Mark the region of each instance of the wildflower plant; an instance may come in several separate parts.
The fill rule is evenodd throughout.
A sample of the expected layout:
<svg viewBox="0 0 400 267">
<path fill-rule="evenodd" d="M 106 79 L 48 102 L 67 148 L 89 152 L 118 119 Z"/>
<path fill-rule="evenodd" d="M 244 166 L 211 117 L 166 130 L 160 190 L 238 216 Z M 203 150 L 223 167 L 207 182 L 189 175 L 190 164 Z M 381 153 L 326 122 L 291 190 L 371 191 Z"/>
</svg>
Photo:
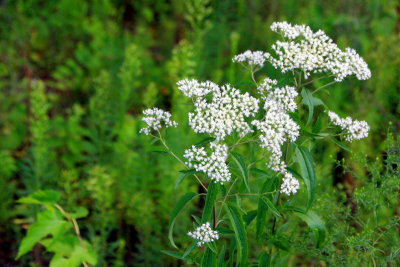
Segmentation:
<svg viewBox="0 0 400 267">
<path fill-rule="evenodd" d="M 321 30 L 314 32 L 306 25 L 292 25 L 286 22 L 276 22 L 271 25 L 271 30 L 281 35 L 282 39 L 273 44 L 271 53 L 260 51 L 247 51 L 234 57 L 232 62 L 237 62 L 247 69 L 254 84 L 254 90 L 245 91 L 228 84 L 219 85 L 209 81 L 200 81 L 193 79 L 185 79 L 178 82 L 178 88 L 194 107 L 188 115 L 189 125 L 195 133 L 199 134 L 199 143 L 188 147 L 181 157 L 171 150 L 165 137 L 165 128 L 178 125 L 170 113 L 156 108 L 145 110 L 143 120 L 147 126 L 141 130 L 162 143 L 170 154 L 184 166 L 180 179 L 193 176 L 206 193 L 190 192 L 182 196 L 172 212 L 169 233 L 170 244 L 177 249 L 173 236 L 173 228 L 178 215 L 185 206 L 196 198 L 205 198 L 201 219 L 193 215 L 195 230 L 186 229 L 193 240 L 192 245 L 182 248 L 184 252 L 170 251 L 163 252 L 179 259 L 204 266 L 225 266 L 230 263 L 242 266 L 258 261 L 259 266 L 275 266 L 288 248 L 284 244 L 295 232 L 296 217 L 304 221 L 314 233 L 316 246 L 322 246 L 326 235 L 323 220 L 311 209 L 316 192 L 316 174 L 312 151 L 316 143 L 326 139 L 344 147 L 341 141 L 350 142 L 367 137 L 369 129 L 368 123 L 347 117 L 343 119 L 329 109 L 318 96 L 319 91 L 335 82 L 340 82 L 351 75 L 362 81 L 371 77 L 371 73 L 365 61 L 351 48 L 342 50 Z M 260 72 L 267 63 L 291 77 L 291 82 L 282 83 Z M 311 91 L 315 80 L 332 79 L 332 81 Z M 248 235 L 255 229 L 256 240 L 249 240 Z M 307 200 L 298 196 L 301 191 L 307 192 Z M 255 251 L 249 251 L 249 241 L 254 242 Z M 320 75 L 312 80 L 312 75 Z M 198 245 L 206 249 L 197 249 Z"/>
</svg>

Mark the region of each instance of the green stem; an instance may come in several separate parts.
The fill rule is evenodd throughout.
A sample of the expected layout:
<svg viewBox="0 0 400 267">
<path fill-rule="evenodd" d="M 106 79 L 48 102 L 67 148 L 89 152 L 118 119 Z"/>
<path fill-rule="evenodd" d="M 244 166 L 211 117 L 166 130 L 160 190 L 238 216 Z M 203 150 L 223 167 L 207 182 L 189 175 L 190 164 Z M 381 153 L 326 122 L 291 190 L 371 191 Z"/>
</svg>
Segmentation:
<svg viewBox="0 0 400 267">
<path fill-rule="evenodd" d="M 324 88 L 337 82 L 335 81 L 333 81 L 320 87 L 313 91 L 312 94 L 314 94 L 323 88 Z"/>
<path fill-rule="evenodd" d="M 170 148 L 166 143 L 164 139 L 163 139 L 161 134 L 158 130 L 159 137 L 158 137 L 161 142 L 171 155 L 179 162 L 188 169 L 190 169 L 189 166 L 178 157 Z M 203 184 L 199 177 L 195 174 L 193 174 L 196 179 L 197 179 L 200 184 L 204 189 L 207 193 L 208 191 L 207 187 Z"/>
</svg>

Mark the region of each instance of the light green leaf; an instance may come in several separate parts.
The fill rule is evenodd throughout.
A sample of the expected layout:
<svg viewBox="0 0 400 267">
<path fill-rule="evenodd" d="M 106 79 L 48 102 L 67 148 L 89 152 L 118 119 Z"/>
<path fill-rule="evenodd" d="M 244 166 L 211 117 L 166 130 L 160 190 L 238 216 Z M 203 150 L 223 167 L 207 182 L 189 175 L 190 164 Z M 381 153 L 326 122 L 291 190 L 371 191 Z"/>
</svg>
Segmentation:
<svg viewBox="0 0 400 267">
<path fill-rule="evenodd" d="M 216 139 L 213 137 L 208 137 L 199 142 L 194 145 L 197 147 L 198 147 L 206 145 L 214 141 Z"/>
<path fill-rule="evenodd" d="M 350 148 L 340 141 L 333 137 L 330 139 L 337 145 L 343 149 L 348 151 L 351 152 L 352 152 Z"/>
<path fill-rule="evenodd" d="M 257 217 L 256 226 L 256 234 L 258 239 L 260 238 L 265 229 L 265 223 L 268 206 L 266 204 L 261 198 L 259 198 L 258 205 Z M 261 194 L 268 192 L 272 192 L 274 189 L 275 184 L 276 180 L 276 176 L 273 177 L 268 179 L 264 182 L 264 183 L 260 191 L 260 195 Z"/>
<path fill-rule="evenodd" d="M 263 202 L 267 205 L 270 210 L 271 210 L 275 217 L 280 218 L 281 216 L 279 212 L 275 206 L 272 202 L 271 200 L 264 196 L 261 197 L 261 198 Z"/>
<path fill-rule="evenodd" d="M 311 206 L 314 199 L 316 187 L 316 180 L 314 166 L 314 162 L 311 154 L 307 149 L 307 148 L 301 146 L 297 146 L 296 149 L 296 154 L 297 162 L 298 162 L 300 166 L 301 176 L 305 183 L 307 187 L 308 193 L 308 197 L 307 208 L 308 210 Z"/>
<path fill-rule="evenodd" d="M 184 259 L 197 247 L 197 243 L 198 242 L 194 241 L 192 243 L 187 249 L 184 253 L 182 257 Z"/>
<path fill-rule="evenodd" d="M 242 175 L 243 180 L 248 191 L 249 192 L 251 192 L 249 184 L 248 170 L 243 158 L 241 155 L 235 152 L 231 152 L 232 156 L 233 156 L 234 160 L 238 167 Z"/>
<path fill-rule="evenodd" d="M 210 222 L 211 224 L 212 220 L 213 216 L 212 217 L 214 205 L 218 192 L 218 186 L 220 185 L 214 182 L 211 182 L 208 187 L 208 190 L 206 198 L 205 205 L 203 211 L 202 218 L 201 222 L 203 223 Z"/>
<path fill-rule="evenodd" d="M 325 239 L 326 233 L 326 229 L 324 224 L 322 220 L 314 211 L 309 210 L 305 213 L 295 212 L 296 215 L 305 222 L 307 223 L 307 224 L 312 230 L 314 232 L 316 241 L 317 247 L 321 246 Z"/>
<path fill-rule="evenodd" d="M 72 218 L 76 219 L 83 218 L 87 216 L 89 212 L 85 207 L 79 206 L 77 207 L 75 207 L 72 212 L 68 212 L 68 215 Z"/>
<path fill-rule="evenodd" d="M 228 205 L 227 208 L 232 227 L 233 227 L 235 234 L 238 252 L 238 262 L 240 266 L 246 266 L 247 264 L 248 252 L 248 243 L 247 234 L 242 217 L 240 213 L 238 208 L 232 205 Z"/>
<path fill-rule="evenodd" d="M 60 194 L 56 191 L 52 190 L 39 190 L 30 195 L 30 196 L 22 198 L 18 200 L 19 203 L 30 204 L 54 204 L 58 202 L 60 198 Z"/>
<path fill-rule="evenodd" d="M 169 230 L 168 237 L 172 246 L 176 248 L 178 248 L 177 247 L 174 242 L 173 235 L 173 229 L 176 219 L 179 214 L 194 197 L 198 196 L 198 194 L 191 192 L 187 193 L 177 202 L 177 203 L 172 211 L 169 226 Z"/>
<path fill-rule="evenodd" d="M 311 92 L 308 89 L 304 88 L 303 88 L 301 92 L 302 98 L 303 96 L 302 104 L 307 105 L 309 110 L 308 117 L 306 125 L 309 125 L 313 117 L 314 111 L 314 107 L 319 105 L 323 105 L 323 102 L 319 99 L 313 96 Z"/>
<path fill-rule="evenodd" d="M 17 256 L 17 259 L 32 249 L 34 245 L 47 236 L 47 235 L 57 233 L 60 229 L 68 224 L 68 222 L 63 220 L 55 210 L 51 211 L 49 209 L 38 214 L 37 221 L 29 227 L 27 234 L 23 239 L 19 248 Z"/>
</svg>

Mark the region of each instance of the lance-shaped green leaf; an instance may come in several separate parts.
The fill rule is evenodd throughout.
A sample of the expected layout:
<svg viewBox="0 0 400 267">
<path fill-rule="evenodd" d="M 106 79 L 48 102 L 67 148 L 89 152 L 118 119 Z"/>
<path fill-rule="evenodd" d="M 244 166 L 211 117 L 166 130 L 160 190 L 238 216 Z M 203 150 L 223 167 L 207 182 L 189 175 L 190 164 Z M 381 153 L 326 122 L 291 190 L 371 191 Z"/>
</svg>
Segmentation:
<svg viewBox="0 0 400 267">
<path fill-rule="evenodd" d="M 233 156 L 234 160 L 238 167 L 241 173 L 243 180 L 248 191 L 249 193 L 250 191 L 248 170 L 243 158 L 240 154 L 233 152 L 231 152 L 232 156 Z"/>
<path fill-rule="evenodd" d="M 177 203 L 172 211 L 169 226 L 169 232 L 168 237 L 172 246 L 176 248 L 178 248 L 177 247 L 174 242 L 173 235 L 173 230 L 176 219 L 179 214 L 194 197 L 198 196 L 198 194 L 192 192 L 188 192 L 190 193 L 187 193 L 183 196 L 181 198 Z"/>
<path fill-rule="evenodd" d="M 319 99 L 314 97 L 310 91 L 308 89 L 304 88 L 303 88 L 301 92 L 301 94 L 303 98 L 302 104 L 303 104 L 307 105 L 309 110 L 308 117 L 306 125 L 308 125 L 311 121 L 313 117 L 314 111 L 314 107 L 319 105 L 323 105 L 323 102 Z"/>
<path fill-rule="evenodd" d="M 186 177 L 197 173 L 198 172 L 194 169 L 191 169 L 187 170 L 183 170 L 178 173 L 180 173 L 178 177 L 177 181 L 175 185 L 175 188 L 178 188 L 179 186 Z"/>
<path fill-rule="evenodd" d="M 216 264 L 216 255 L 211 249 L 207 247 L 207 248 L 202 258 L 201 263 L 201 267 L 217 267 Z"/>
<path fill-rule="evenodd" d="M 268 207 L 266 203 L 260 198 L 259 197 L 257 215 L 256 228 L 257 238 L 260 238 L 265 229 L 266 214 L 267 214 Z M 264 183 L 260 191 L 260 195 L 261 194 L 274 191 L 274 189 L 276 181 L 276 176 L 271 177 L 273 178 L 268 178 Z M 271 195 L 268 195 L 267 198 L 270 198 Z"/>
<path fill-rule="evenodd" d="M 262 196 L 261 199 L 268 207 L 274 215 L 276 217 L 280 218 L 281 216 L 279 212 L 275 206 L 272 202 L 271 200 L 264 196 Z"/>
<path fill-rule="evenodd" d="M 314 166 L 314 162 L 311 154 L 306 147 L 298 146 L 296 148 L 296 155 L 297 161 L 300 166 L 300 168 L 301 176 L 305 183 L 307 187 L 308 192 L 308 196 L 307 209 L 309 209 L 313 201 L 315 195 L 316 185 L 316 180 Z"/>
<path fill-rule="evenodd" d="M 350 148 L 340 141 L 333 137 L 330 139 L 337 145 L 343 149 L 347 151 L 352 152 Z"/>
<path fill-rule="evenodd" d="M 258 259 L 258 267 L 268 267 L 270 266 L 269 262 L 270 264 L 270 258 L 268 253 L 263 251 L 260 255 Z"/>
<path fill-rule="evenodd" d="M 208 188 L 205 204 L 203 211 L 201 223 L 211 222 L 212 220 L 213 216 L 213 210 L 215 202 L 218 192 L 218 186 L 220 185 L 214 182 L 211 182 Z"/>
<path fill-rule="evenodd" d="M 227 208 L 232 227 L 234 229 L 237 246 L 237 250 L 238 262 L 239 266 L 246 266 L 247 264 L 248 252 L 248 243 L 247 234 L 243 220 L 238 208 L 232 205 L 228 205 Z"/>
<path fill-rule="evenodd" d="M 311 228 L 314 233 L 317 246 L 318 247 L 320 247 L 324 241 L 326 234 L 326 229 L 324 224 L 322 220 L 314 211 L 309 210 L 305 213 L 295 212 L 296 215 L 305 222 L 306 222 L 309 227 Z"/>
</svg>

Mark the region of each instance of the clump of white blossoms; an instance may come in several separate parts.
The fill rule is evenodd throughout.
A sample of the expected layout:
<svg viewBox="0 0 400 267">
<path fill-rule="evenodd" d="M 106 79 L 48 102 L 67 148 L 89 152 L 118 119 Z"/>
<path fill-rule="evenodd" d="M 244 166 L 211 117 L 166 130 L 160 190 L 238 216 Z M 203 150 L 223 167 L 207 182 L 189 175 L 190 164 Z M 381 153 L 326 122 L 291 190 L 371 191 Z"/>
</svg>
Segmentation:
<svg viewBox="0 0 400 267">
<path fill-rule="evenodd" d="M 336 81 L 341 81 L 346 77 L 352 75 L 356 75 L 357 79 L 362 80 L 370 79 L 371 73 L 365 61 L 359 56 L 355 50 L 348 48 L 343 51 L 334 43 L 330 37 L 326 35 L 324 31 L 320 30 L 313 32 L 307 25 L 292 25 L 286 22 L 274 22 L 271 26 L 272 31 L 282 34 L 285 41 L 278 41 L 271 47 L 275 51 L 276 57 L 268 55 L 268 59 L 275 68 L 279 68 L 284 72 L 298 69 L 304 72 L 305 79 L 312 73 L 330 72 L 334 76 Z"/>
<path fill-rule="evenodd" d="M 300 187 L 299 183 L 297 179 L 293 177 L 293 175 L 287 172 L 286 172 L 283 177 L 282 181 L 281 188 L 280 192 L 288 195 L 295 194 L 296 194 L 298 190 Z"/>
<path fill-rule="evenodd" d="M 254 116 L 258 110 L 259 100 L 251 96 L 247 92 L 243 94 L 238 90 L 228 85 L 218 86 L 211 82 L 204 82 L 200 83 L 195 80 L 183 80 L 178 83 L 178 89 L 188 96 L 198 96 L 193 98 L 195 109 L 195 113 L 189 113 L 189 124 L 195 133 L 207 133 L 212 135 L 218 140 L 223 140 L 226 136 L 230 135 L 236 130 L 241 136 L 244 136 L 252 131 L 244 117 Z M 208 99 L 206 96 L 210 96 Z"/>
<path fill-rule="evenodd" d="M 353 120 L 352 118 L 348 117 L 344 118 L 340 118 L 337 114 L 329 110 L 328 115 L 333 124 L 340 127 L 344 132 L 345 133 L 344 137 L 346 141 L 352 142 L 353 140 L 357 140 L 362 139 L 368 137 L 369 127 L 368 123 L 364 121 Z"/>
<path fill-rule="evenodd" d="M 250 66 L 253 67 L 257 67 L 261 68 L 269 57 L 269 54 L 265 52 L 259 51 L 252 51 L 248 50 L 236 56 L 232 59 L 233 62 L 246 63 Z"/>
<path fill-rule="evenodd" d="M 274 80 L 267 79 L 260 86 L 259 91 L 263 92 L 265 100 L 264 108 L 266 113 L 262 121 L 255 120 L 251 123 L 262 133 L 259 138 L 261 142 L 260 146 L 266 148 L 271 154 L 267 166 L 273 170 L 285 174 L 286 172 L 286 164 L 282 160 L 282 145 L 286 142 L 293 142 L 299 137 L 299 127 L 290 117 L 288 113 L 296 110 L 297 106 L 295 100 L 298 94 L 294 87 L 286 86 L 282 88 L 278 88 L 272 89 L 272 86 L 278 83 Z"/>
<path fill-rule="evenodd" d="M 231 174 L 229 171 L 228 165 L 226 163 L 228 156 L 228 146 L 223 144 L 218 144 L 214 142 L 210 144 L 211 149 L 213 149 L 212 154 L 208 155 L 204 147 L 199 147 L 193 146 L 189 149 L 185 150 L 184 156 L 187 160 L 187 164 L 189 168 L 193 168 L 197 171 L 206 173 L 209 178 L 215 182 L 229 182 L 231 179 Z"/>
<path fill-rule="evenodd" d="M 199 240 L 198 241 L 197 245 L 200 246 L 204 245 L 205 243 L 212 242 L 219 239 L 219 235 L 217 231 L 213 230 L 212 229 L 209 222 L 207 222 L 198 227 L 192 232 L 188 232 L 188 235 L 193 238 L 197 240 Z"/>
<path fill-rule="evenodd" d="M 170 127 L 175 127 L 178 125 L 177 122 L 171 120 L 171 113 L 168 112 L 158 108 L 154 108 L 150 109 L 147 109 L 142 112 L 145 116 L 141 119 L 148 125 L 140 130 L 140 132 L 147 135 L 151 134 L 151 131 L 157 131 L 163 127 L 167 128 Z"/>
</svg>

